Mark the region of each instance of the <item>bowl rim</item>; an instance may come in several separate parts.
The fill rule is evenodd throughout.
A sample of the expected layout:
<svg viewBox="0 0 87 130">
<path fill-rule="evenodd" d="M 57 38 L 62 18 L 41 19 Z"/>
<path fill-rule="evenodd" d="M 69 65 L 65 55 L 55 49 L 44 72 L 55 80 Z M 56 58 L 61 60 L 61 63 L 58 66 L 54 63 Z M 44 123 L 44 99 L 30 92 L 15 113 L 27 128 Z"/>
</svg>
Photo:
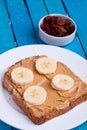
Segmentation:
<svg viewBox="0 0 87 130">
<path fill-rule="evenodd" d="M 77 29 L 77 26 L 75 22 L 72 18 L 67 15 L 61 14 L 48 14 L 44 16 L 40 19 L 38 26 L 39 24 L 39 29 L 44 35 L 49 37 L 52 38 L 59 39 L 63 38 L 67 38 L 71 36 L 76 33 Z M 47 17 L 48 16 L 62 16 L 69 19 L 70 20 L 71 20 L 75 27 L 74 31 L 70 34 L 66 36 L 62 36 L 62 37 L 55 36 L 48 34 L 42 30 L 40 26 L 43 21 L 45 17 Z"/>
</svg>

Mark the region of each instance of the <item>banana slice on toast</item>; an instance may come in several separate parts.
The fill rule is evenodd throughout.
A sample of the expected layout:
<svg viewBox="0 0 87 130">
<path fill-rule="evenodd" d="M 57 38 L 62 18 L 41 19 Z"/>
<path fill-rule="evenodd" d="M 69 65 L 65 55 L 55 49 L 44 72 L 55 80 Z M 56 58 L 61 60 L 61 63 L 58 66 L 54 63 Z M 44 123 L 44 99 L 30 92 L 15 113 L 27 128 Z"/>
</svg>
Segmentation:
<svg viewBox="0 0 87 130">
<path fill-rule="evenodd" d="M 12 81 L 16 84 L 22 85 L 32 82 L 34 78 L 34 76 L 33 72 L 29 69 L 25 67 L 17 67 L 16 69 L 15 67 L 11 73 L 11 77 Z"/>
<path fill-rule="evenodd" d="M 35 65 L 37 71 L 42 74 L 49 74 L 54 73 L 57 67 L 57 63 L 52 59 L 48 57 L 40 57 L 42 58 L 38 58 Z"/>
<path fill-rule="evenodd" d="M 37 85 L 33 86 L 31 86 L 26 89 L 23 95 L 24 100 L 28 102 L 33 105 L 39 105 L 43 104 L 46 99 L 47 95 L 47 94 L 46 90 L 42 87 Z"/>
<path fill-rule="evenodd" d="M 71 89 L 74 85 L 74 80 L 72 79 L 73 78 L 68 75 L 62 74 L 58 74 L 54 76 L 51 82 L 52 87 L 57 90 L 67 90 Z"/>
</svg>

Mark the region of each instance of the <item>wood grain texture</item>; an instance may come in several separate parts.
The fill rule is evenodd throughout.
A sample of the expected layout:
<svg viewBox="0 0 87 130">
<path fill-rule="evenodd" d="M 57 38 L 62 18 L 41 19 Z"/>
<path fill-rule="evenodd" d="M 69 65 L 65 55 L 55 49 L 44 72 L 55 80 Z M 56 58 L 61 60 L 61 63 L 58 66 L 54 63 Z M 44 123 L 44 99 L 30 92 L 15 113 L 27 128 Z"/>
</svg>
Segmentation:
<svg viewBox="0 0 87 130">
<path fill-rule="evenodd" d="M 9 1 L 11 0 L 6 0 L 7 4 L 7 6 L 10 17 L 12 24 L 16 39 L 18 46 L 23 45 L 34 44 L 36 43 L 36 39 L 34 33 L 34 31 L 32 25 L 31 20 L 30 18 L 27 10 L 23 0 L 15 0 Z"/>
<path fill-rule="evenodd" d="M 15 47 L 15 43 L 13 35 L 10 24 L 10 22 L 7 11 L 5 1 L 4 0 L 0 0 L 0 53 L 7 51 L 7 50 L 12 48 Z"/>
<path fill-rule="evenodd" d="M 47 11 L 44 4 L 43 0 L 35 0 L 37 1 L 33 0 L 26 0 L 26 4 L 30 13 L 33 25 L 37 39 L 37 42 L 41 44 L 44 44 L 44 42 L 40 40 L 38 32 L 38 28 L 39 20 L 45 15 L 47 15 Z"/>
<path fill-rule="evenodd" d="M 85 0 L 80 0 L 82 1 L 76 0 L 74 3 L 73 0 L 68 1 L 70 0 L 63 0 L 64 3 L 66 8 L 70 15 L 75 21 L 77 25 L 77 32 L 82 45 L 86 54 L 87 57 L 87 22 L 86 24 L 87 20 L 87 1 Z"/>
<path fill-rule="evenodd" d="M 56 13 L 61 14 L 65 14 L 66 16 L 66 12 L 62 4 L 61 0 L 43 0 L 45 5 L 46 5 L 48 12 L 48 13 L 52 14 L 50 13 L 55 14 Z"/>
</svg>

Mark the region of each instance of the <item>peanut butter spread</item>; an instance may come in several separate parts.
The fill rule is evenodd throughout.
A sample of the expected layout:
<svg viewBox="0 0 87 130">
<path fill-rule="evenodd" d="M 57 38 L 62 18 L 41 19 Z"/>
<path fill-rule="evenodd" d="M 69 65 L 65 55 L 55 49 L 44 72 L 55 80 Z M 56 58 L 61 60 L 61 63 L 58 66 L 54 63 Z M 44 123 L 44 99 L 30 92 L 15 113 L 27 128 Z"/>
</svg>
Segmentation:
<svg viewBox="0 0 87 130">
<path fill-rule="evenodd" d="M 33 57 L 22 60 L 19 62 L 15 64 L 15 67 L 22 66 L 26 67 L 32 70 L 34 74 L 34 80 L 32 82 L 22 86 L 18 85 L 16 85 L 10 80 L 6 80 L 9 81 L 8 84 L 9 85 L 10 83 L 10 87 L 12 85 L 20 94 L 22 96 L 26 88 L 32 85 L 40 85 L 45 88 L 45 89 L 47 92 L 47 97 L 45 102 L 41 105 L 30 105 L 30 104 L 26 102 L 27 106 L 32 106 L 35 111 L 35 112 L 42 113 L 43 113 L 45 108 L 45 112 L 48 112 L 50 110 L 55 109 L 59 110 L 57 109 L 62 109 L 67 107 L 68 105 L 69 107 L 70 101 L 74 100 L 80 96 L 84 93 L 87 92 L 87 84 L 83 82 L 82 81 L 79 77 L 78 77 L 65 65 L 63 63 L 57 62 L 57 68 L 55 72 L 55 73 L 47 75 L 40 74 L 36 71 L 35 66 L 35 62 L 39 56 L 35 56 Z M 60 90 L 56 90 L 51 87 L 51 81 L 54 75 L 56 75 L 57 74 L 66 74 L 70 76 L 74 79 L 74 85 L 72 89 L 65 91 L 61 90 L 60 92 Z M 9 70 L 7 73 L 8 79 L 11 79 L 10 74 L 13 69 L 14 69 L 14 65 L 12 67 L 11 66 Z"/>
</svg>

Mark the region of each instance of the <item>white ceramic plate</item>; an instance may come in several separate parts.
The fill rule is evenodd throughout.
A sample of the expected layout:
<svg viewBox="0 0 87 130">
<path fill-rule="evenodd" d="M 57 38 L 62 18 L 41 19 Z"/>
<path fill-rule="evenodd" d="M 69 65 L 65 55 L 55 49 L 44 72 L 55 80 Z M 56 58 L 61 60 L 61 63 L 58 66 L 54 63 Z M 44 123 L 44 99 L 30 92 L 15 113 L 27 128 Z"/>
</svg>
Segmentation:
<svg viewBox="0 0 87 130">
<path fill-rule="evenodd" d="M 60 61 L 64 63 L 70 67 L 73 72 L 79 76 L 83 81 L 87 82 L 87 61 L 83 58 L 76 54 L 72 52 L 58 47 L 46 45 L 30 45 L 28 46 L 24 46 L 13 49 L 6 52 L 1 55 L 0 56 L 0 116 L 1 120 L 12 126 L 20 129 L 31 130 L 53 130 L 58 130 L 56 129 L 64 130 L 73 128 L 79 125 L 87 120 L 87 102 L 85 102 L 77 106 L 68 112 L 47 122 L 43 124 L 38 126 L 38 125 L 33 124 L 17 106 L 13 101 L 11 97 L 2 87 L 2 80 L 4 73 L 9 66 L 10 66 L 21 59 L 31 56 L 35 55 L 39 55 L 44 54 L 50 56 L 50 57 L 56 59 L 54 60 Z"/>
</svg>

